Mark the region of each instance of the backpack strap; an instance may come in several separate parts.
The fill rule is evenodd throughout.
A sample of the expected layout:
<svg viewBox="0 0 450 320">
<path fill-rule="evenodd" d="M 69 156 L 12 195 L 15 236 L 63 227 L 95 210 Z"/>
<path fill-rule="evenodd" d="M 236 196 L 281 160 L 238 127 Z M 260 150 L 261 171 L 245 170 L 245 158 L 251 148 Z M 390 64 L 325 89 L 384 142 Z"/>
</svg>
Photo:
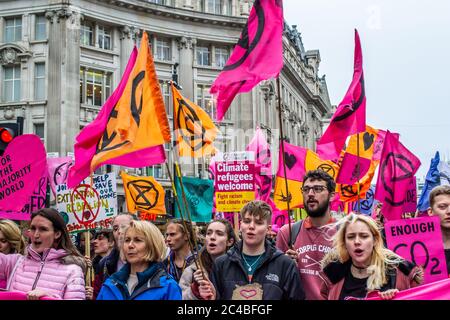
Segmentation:
<svg viewBox="0 0 450 320">
<path fill-rule="evenodd" d="M 292 225 L 291 230 L 291 243 L 294 244 L 300 231 L 302 224 L 303 220 L 300 220 L 298 221 Z"/>
</svg>

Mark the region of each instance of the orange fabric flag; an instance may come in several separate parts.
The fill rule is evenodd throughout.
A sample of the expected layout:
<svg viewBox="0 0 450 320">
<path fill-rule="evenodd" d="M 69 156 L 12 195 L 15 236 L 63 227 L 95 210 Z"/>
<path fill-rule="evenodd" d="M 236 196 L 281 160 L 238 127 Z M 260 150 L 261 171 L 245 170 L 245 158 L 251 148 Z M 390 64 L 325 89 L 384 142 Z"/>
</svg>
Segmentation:
<svg viewBox="0 0 450 320">
<path fill-rule="evenodd" d="M 141 176 L 138 177 L 129 175 L 122 171 L 121 173 L 128 211 L 133 212 L 139 211 L 155 215 L 166 215 L 165 200 L 165 193 L 164 189 L 153 177 Z"/>
<path fill-rule="evenodd" d="M 112 111 L 109 117 L 106 129 L 98 144 L 96 153 L 91 162 L 91 169 L 96 168 L 100 164 L 112 159 L 134 152 L 161 145 L 171 142 L 170 128 L 165 109 L 164 102 L 155 69 L 153 60 L 148 43 L 148 36 L 144 31 L 137 60 L 122 95 Z"/>
<path fill-rule="evenodd" d="M 180 156 L 188 156 L 197 158 L 215 154 L 215 150 L 213 143 L 219 131 L 207 113 L 200 107 L 188 99 L 182 96 L 172 82 L 171 87 L 172 87 L 174 111 L 174 127 L 176 139 L 176 143 L 178 150 Z"/>
</svg>

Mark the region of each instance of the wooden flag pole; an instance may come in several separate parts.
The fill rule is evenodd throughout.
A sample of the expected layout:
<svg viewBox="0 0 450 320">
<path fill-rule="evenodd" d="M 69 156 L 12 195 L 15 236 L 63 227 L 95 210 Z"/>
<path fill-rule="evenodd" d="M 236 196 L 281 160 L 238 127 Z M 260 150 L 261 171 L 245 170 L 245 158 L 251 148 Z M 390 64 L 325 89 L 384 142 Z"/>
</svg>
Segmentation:
<svg viewBox="0 0 450 320">
<path fill-rule="evenodd" d="M 282 152 L 282 162 L 284 173 L 285 186 L 286 190 L 287 203 L 288 217 L 289 239 L 288 243 L 290 248 L 292 248 L 293 243 L 292 242 L 292 233 L 290 213 L 290 200 L 291 202 L 288 186 L 286 171 L 285 153 L 284 148 L 284 138 L 282 120 L 281 110 L 282 106 L 281 99 L 281 85 L 279 77 L 277 79 L 278 101 L 278 108 L 280 131 L 280 145 Z"/>
<path fill-rule="evenodd" d="M 86 230 L 84 234 L 85 236 L 85 256 L 86 256 L 90 259 L 91 259 L 90 252 L 90 234 L 89 230 Z M 85 278 L 87 287 L 88 286 L 92 286 L 92 270 L 91 266 L 87 266 Z"/>
</svg>

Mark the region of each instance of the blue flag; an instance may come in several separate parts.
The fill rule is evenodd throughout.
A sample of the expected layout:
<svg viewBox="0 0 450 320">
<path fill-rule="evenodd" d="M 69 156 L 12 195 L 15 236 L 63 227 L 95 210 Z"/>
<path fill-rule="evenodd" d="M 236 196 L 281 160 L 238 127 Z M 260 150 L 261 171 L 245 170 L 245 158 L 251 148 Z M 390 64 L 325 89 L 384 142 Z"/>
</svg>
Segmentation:
<svg viewBox="0 0 450 320">
<path fill-rule="evenodd" d="M 365 199 L 361 199 L 360 202 L 360 212 L 361 214 L 370 215 L 372 214 L 373 207 L 376 202 L 377 202 L 374 198 L 375 189 L 372 185 L 366 193 L 366 195 Z M 359 202 L 355 201 L 353 207 L 353 211 L 358 211 L 358 203 Z"/>
<path fill-rule="evenodd" d="M 439 152 L 436 152 L 435 157 L 431 161 L 430 167 L 428 172 L 426 176 L 425 182 L 420 198 L 418 202 L 417 209 L 420 211 L 425 211 L 430 207 L 429 200 L 429 195 L 433 188 L 440 185 L 440 173 L 438 167 L 440 161 L 440 157 Z"/>
<path fill-rule="evenodd" d="M 209 222 L 212 218 L 214 188 L 213 181 L 191 177 L 182 177 L 184 190 L 189 207 L 192 222 Z M 185 210 L 179 179 L 175 178 L 175 185 L 179 201 L 182 211 L 184 219 L 188 220 L 188 216 Z M 175 217 L 180 218 L 180 213 L 176 204 L 175 207 Z"/>
</svg>

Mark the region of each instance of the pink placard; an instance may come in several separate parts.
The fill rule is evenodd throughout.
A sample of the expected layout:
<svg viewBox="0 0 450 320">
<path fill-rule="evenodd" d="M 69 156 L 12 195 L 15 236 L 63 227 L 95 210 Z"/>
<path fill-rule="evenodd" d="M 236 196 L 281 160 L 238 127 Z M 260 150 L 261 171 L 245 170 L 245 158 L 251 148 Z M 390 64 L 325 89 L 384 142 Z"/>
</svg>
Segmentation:
<svg viewBox="0 0 450 320">
<path fill-rule="evenodd" d="M 47 165 L 45 148 L 38 135 L 29 134 L 16 137 L 7 147 L 3 155 L 0 159 L 0 210 L 9 211 L 19 211 L 26 205 L 33 193 L 45 171 Z"/>
<path fill-rule="evenodd" d="M 244 161 L 233 161 L 229 162 L 215 162 L 215 181 L 214 185 L 215 191 L 215 202 L 217 211 L 226 212 L 239 212 L 245 204 L 255 199 L 255 166 L 254 162 Z"/>
<path fill-rule="evenodd" d="M 424 267 L 425 275 L 425 283 L 429 283 L 444 279 L 448 277 L 442 237 L 439 217 L 427 217 L 410 219 L 396 220 L 390 221 L 385 224 L 386 237 L 388 248 L 395 252 L 402 257 Z"/>
</svg>

